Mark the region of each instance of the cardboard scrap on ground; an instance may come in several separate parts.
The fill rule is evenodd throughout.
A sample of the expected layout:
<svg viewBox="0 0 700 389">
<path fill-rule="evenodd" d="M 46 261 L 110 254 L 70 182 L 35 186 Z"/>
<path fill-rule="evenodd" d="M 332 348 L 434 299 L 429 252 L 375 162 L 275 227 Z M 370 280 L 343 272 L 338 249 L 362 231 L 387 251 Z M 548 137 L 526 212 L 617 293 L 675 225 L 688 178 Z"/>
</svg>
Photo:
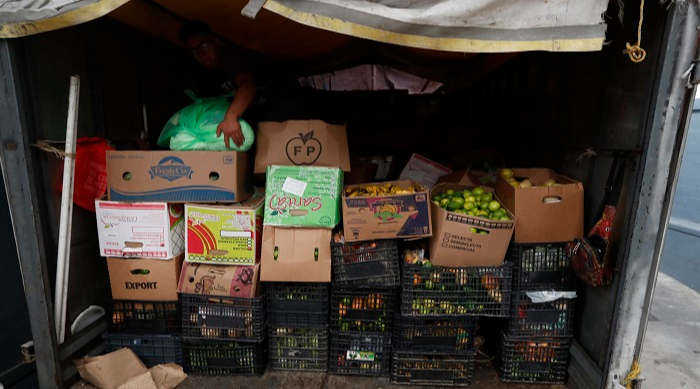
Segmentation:
<svg viewBox="0 0 700 389">
<path fill-rule="evenodd" d="M 185 379 L 186 375 L 180 366 L 173 364 L 158 365 L 148 370 L 132 350 L 124 348 L 105 355 L 94 357 L 86 357 L 74 361 L 76 368 L 83 379 L 100 389 L 172 389 Z"/>
</svg>

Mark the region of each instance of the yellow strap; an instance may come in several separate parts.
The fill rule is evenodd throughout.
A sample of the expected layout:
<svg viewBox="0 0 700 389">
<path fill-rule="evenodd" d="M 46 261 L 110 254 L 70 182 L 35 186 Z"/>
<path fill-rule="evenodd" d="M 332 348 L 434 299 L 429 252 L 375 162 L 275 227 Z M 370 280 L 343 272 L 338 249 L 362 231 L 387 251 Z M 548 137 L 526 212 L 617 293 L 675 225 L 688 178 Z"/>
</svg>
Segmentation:
<svg viewBox="0 0 700 389">
<path fill-rule="evenodd" d="M 641 373 L 641 368 L 637 360 L 633 361 L 633 362 L 631 370 L 623 382 L 623 385 L 625 385 L 627 389 L 632 389 L 632 383 Z"/>
<path fill-rule="evenodd" d="M 646 51 L 641 48 L 641 32 L 643 20 L 643 16 L 644 0 L 641 0 L 640 7 L 640 17 L 638 27 L 638 39 L 635 45 L 626 44 L 626 51 L 629 56 L 630 60 L 635 63 L 639 63 L 643 61 L 646 55 Z"/>
</svg>

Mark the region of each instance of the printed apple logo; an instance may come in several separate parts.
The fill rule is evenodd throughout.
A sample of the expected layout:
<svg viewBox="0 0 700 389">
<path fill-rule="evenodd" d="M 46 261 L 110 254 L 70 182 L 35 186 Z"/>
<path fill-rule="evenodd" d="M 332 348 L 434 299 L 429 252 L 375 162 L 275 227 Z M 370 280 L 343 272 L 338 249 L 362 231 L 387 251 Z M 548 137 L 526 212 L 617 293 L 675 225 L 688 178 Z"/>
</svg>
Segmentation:
<svg viewBox="0 0 700 389">
<path fill-rule="evenodd" d="M 320 142 L 313 137 L 315 131 L 310 131 L 305 134 L 299 133 L 299 136 L 291 139 L 287 143 L 286 148 L 286 152 L 289 159 L 294 165 L 311 165 L 317 161 L 321 154 L 322 146 Z"/>
</svg>

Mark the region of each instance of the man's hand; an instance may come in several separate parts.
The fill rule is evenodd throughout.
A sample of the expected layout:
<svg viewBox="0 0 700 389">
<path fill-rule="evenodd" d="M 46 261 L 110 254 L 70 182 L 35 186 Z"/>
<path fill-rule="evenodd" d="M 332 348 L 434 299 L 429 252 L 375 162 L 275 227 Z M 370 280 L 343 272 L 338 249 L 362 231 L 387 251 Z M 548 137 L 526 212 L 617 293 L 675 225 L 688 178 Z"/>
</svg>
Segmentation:
<svg viewBox="0 0 700 389">
<path fill-rule="evenodd" d="M 230 140 L 233 140 L 234 144 L 239 147 L 242 145 L 245 139 L 242 132 L 240 124 L 237 118 L 229 117 L 229 115 L 226 115 L 223 121 L 218 125 L 217 130 L 217 137 L 220 137 L 223 132 L 224 137 L 224 141 L 227 149 L 230 149 Z"/>
</svg>

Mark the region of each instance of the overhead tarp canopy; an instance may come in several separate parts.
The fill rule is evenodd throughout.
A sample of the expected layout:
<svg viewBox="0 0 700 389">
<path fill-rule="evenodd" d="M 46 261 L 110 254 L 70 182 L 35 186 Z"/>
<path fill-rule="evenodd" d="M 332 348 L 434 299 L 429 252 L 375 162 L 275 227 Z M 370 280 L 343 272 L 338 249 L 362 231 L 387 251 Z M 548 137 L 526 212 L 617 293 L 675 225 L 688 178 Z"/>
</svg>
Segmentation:
<svg viewBox="0 0 700 389">
<path fill-rule="evenodd" d="M 290 57 L 283 47 L 291 42 L 301 55 L 313 55 L 323 51 L 331 51 L 351 42 L 357 38 L 406 47 L 460 53 L 488 53 L 534 51 L 593 51 L 601 49 L 605 38 L 605 26 L 602 16 L 607 7 L 608 0 L 418 0 L 411 1 L 399 0 L 257 0 L 264 8 L 253 21 L 240 15 L 247 1 L 233 0 L 152 0 L 179 18 L 204 20 L 211 24 L 216 32 L 235 42 L 259 42 L 242 46 L 258 45 L 261 52 L 279 50 L 277 57 Z M 18 37 L 75 25 L 109 14 L 140 0 L 18 0 L 14 1 L 0 1 L 0 37 Z M 302 41 L 310 35 L 318 35 L 319 29 L 334 33 L 331 40 L 310 39 L 307 44 Z M 303 30 L 278 21 L 285 18 L 312 29 Z M 129 12 L 122 12 L 120 19 L 124 19 Z M 133 18 L 144 18 L 136 13 L 132 13 Z M 158 29 L 157 24 L 148 28 Z"/>
</svg>

